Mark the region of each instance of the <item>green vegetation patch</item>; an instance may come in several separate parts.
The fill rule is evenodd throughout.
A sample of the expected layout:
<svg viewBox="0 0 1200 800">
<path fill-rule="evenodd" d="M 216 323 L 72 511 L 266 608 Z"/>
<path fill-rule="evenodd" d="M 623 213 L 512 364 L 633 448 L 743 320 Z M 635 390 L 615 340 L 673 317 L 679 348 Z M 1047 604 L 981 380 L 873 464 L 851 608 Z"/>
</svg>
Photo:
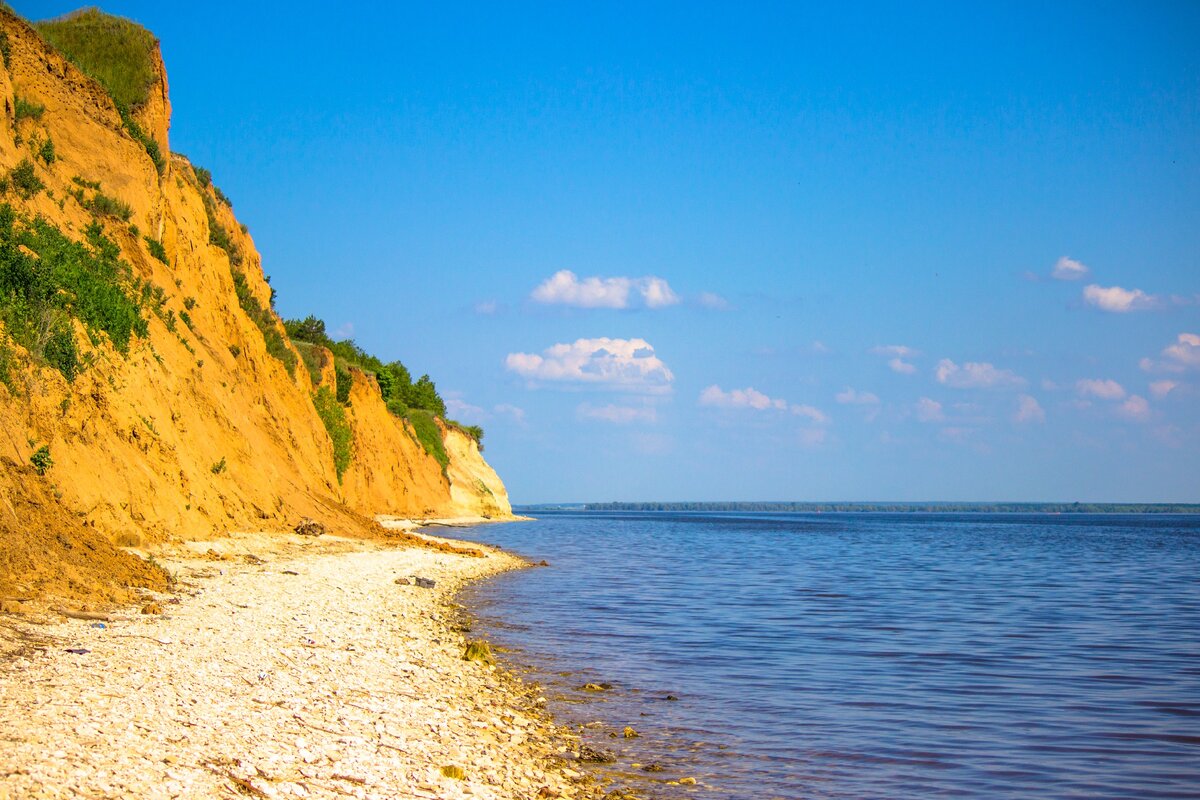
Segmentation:
<svg viewBox="0 0 1200 800">
<path fill-rule="evenodd" d="M 146 103 L 156 79 L 154 55 L 158 45 L 157 39 L 147 30 L 133 21 L 104 13 L 94 8 L 80 10 L 56 19 L 34 23 L 35 29 L 54 47 L 86 74 L 99 82 L 113 99 L 123 123 L 130 135 L 144 147 L 160 174 L 165 170 L 165 161 L 157 142 L 142 129 L 133 118 L 133 113 Z"/>
<path fill-rule="evenodd" d="M 169 261 L 167 253 L 164 246 L 161 241 L 148 235 L 144 237 L 148 250 L 153 257 L 164 264 L 169 265 Z"/>
<path fill-rule="evenodd" d="M 418 442 L 422 445 L 423 449 L 438 462 L 444 473 L 449 463 L 449 456 L 445 449 L 441 431 L 432 412 L 421 409 L 408 409 L 403 416 L 410 424 Z"/>
<path fill-rule="evenodd" d="M 309 373 L 313 386 L 319 385 L 322 377 L 322 371 L 325 366 L 325 359 L 323 351 L 317 346 L 307 342 L 292 339 L 292 344 L 300 354 L 301 359 Z"/>
<path fill-rule="evenodd" d="M 131 109 L 139 108 L 145 104 L 156 79 L 153 56 L 158 44 L 157 39 L 147 30 L 133 21 L 104 13 L 94 7 L 77 11 L 55 19 L 34 23 L 35 29 L 52 45 L 84 72 L 101 83 L 116 103 Z"/>
<path fill-rule="evenodd" d="M 243 273 L 234 271 L 233 276 L 236 294 L 242 308 L 262 333 L 268 353 L 281 362 L 293 377 L 297 360 L 295 353 L 288 347 L 279 329 L 278 319 L 271 310 L 263 308 L 258 300 L 251 291 Z"/>
<path fill-rule="evenodd" d="M 44 113 L 45 107 L 42 105 L 18 95 L 14 95 L 14 121 L 19 122 L 25 119 L 40 119 Z"/>
<path fill-rule="evenodd" d="M 27 157 L 10 170 L 4 183 L 6 186 L 5 191 L 10 188 L 23 199 L 28 200 L 44 189 L 45 185 L 37 175 L 34 165 Z"/>
<path fill-rule="evenodd" d="M 339 482 L 350 463 L 352 454 L 353 434 L 343 406 L 337 402 L 335 395 L 328 387 L 321 386 L 313 395 L 314 406 L 327 431 L 333 446 L 335 468 Z"/>
<path fill-rule="evenodd" d="M 9 336 L 31 353 L 34 358 L 59 370 L 70 382 L 85 365 L 76 347 L 72 319 L 81 321 L 93 339 L 104 333 L 118 352 L 126 355 L 133 336 L 145 337 L 149 329 L 141 308 L 156 297 L 149 285 L 133 279 L 130 266 L 120 259 L 119 247 L 106 237 L 101 226 L 94 223 L 87 229 L 85 243 L 70 239 L 42 218 L 30 220 L 18 215 L 8 203 L 0 206 L 0 317 Z"/>
<path fill-rule="evenodd" d="M 96 216 L 104 216 L 113 217 L 125 222 L 130 221 L 133 215 L 131 207 L 126 203 L 118 199 L 109 196 L 96 189 L 89 198 L 85 192 L 83 187 L 68 191 L 82 207 Z"/>
</svg>

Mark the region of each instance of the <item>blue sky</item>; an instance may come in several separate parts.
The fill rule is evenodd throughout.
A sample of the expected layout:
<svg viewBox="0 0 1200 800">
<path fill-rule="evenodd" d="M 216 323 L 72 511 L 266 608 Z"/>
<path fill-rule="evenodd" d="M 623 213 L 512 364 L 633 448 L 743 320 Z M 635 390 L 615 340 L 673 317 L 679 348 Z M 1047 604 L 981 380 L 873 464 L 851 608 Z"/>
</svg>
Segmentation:
<svg viewBox="0 0 1200 800">
<path fill-rule="evenodd" d="M 103 7 L 145 24 L 161 38 L 173 103 L 172 147 L 211 169 L 260 247 L 285 317 L 315 313 L 371 351 L 432 375 L 459 419 L 485 426 L 487 454 L 517 502 L 660 499 L 1200 501 L 1200 38 L 1200 6 L 1193 4 L 677 4 L 363 5 L 338 9 L 294 3 L 285 16 L 264 5 L 115 2 Z M 17 12 L 38 19 L 71 10 L 59 4 L 15 2 Z"/>
</svg>

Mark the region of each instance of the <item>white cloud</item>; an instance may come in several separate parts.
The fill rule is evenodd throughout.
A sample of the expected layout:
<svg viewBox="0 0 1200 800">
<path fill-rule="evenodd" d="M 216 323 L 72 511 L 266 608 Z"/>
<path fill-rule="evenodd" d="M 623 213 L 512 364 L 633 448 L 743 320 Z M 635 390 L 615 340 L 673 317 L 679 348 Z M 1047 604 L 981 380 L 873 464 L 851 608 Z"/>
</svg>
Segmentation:
<svg viewBox="0 0 1200 800">
<path fill-rule="evenodd" d="M 704 389 L 699 396 L 698 403 L 703 406 L 727 409 L 740 409 L 788 411 L 795 415 L 804 417 L 817 424 L 823 425 L 829 423 L 829 417 L 823 412 L 813 406 L 801 404 L 790 404 L 785 400 L 771 397 L 751 387 L 743 389 L 733 389 L 727 392 L 714 384 Z"/>
<path fill-rule="evenodd" d="M 487 316 L 495 315 L 499 311 L 500 307 L 499 303 L 494 300 L 487 300 L 475 303 L 473 307 L 476 314 Z"/>
<path fill-rule="evenodd" d="M 942 404 L 927 397 L 921 397 L 916 404 L 916 412 L 918 420 L 925 422 L 938 422 L 944 420 L 944 414 Z"/>
<path fill-rule="evenodd" d="M 655 423 L 657 419 L 657 410 L 652 406 L 633 407 L 610 404 L 602 406 L 594 406 L 588 403 L 582 403 L 577 408 L 577 413 L 581 418 L 598 420 L 615 424 L 646 423 Z"/>
<path fill-rule="evenodd" d="M 860 392 L 850 387 L 846 387 L 843 391 L 834 396 L 837 403 L 847 405 L 877 405 L 881 402 L 878 396 L 870 392 Z"/>
<path fill-rule="evenodd" d="M 524 425 L 526 420 L 526 413 L 524 409 L 510 404 L 499 404 L 494 407 L 494 411 L 497 415 L 510 417 L 517 425 Z"/>
<path fill-rule="evenodd" d="M 602 337 L 591 339 L 579 339 L 572 343 L 560 343 L 544 350 L 542 354 L 512 353 L 507 356 L 505 364 L 508 370 L 534 381 L 561 382 L 593 385 L 607 388 L 649 392 L 668 392 L 674 376 L 664 363 L 655 355 L 653 347 L 643 339 L 617 339 Z"/>
<path fill-rule="evenodd" d="M 1189 333 L 1182 333 L 1178 335 L 1176 343 L 1168 346 L 1163 351 L 1163 356 L 1181 367 L 1200 367 L 1200 335 Z"/>
<path fill-rule="evenodd" d="M 903 358 L 908 358 L 920 355 L 919 351 L 904 345 L 880 345 L 871 348 L 869 352 L 876 355 L 887 356 L 891 356 Z"/>
<path fill-rule="evenodd" d="M 830 353 L 831 349 L 821 340 L 814 340 L 809 347 L 810 351 L 815 354 L 822 355 Z"/>
<path fill-rule="evenodd" d="M 1154 309 L 1160 305 L 1159 297 L 1147 294 L 1139 289 L 1128 290 L 1118 286 L 1104 287 L 1095 284 L 1091 284 L 1084 288 L 1083 295 L 1085 302 L 1104 311 L 1115 313 L 1125 313 L 1134 311 Z"/>
<path fill-rule="evenodd" d="M 588 308 L 608 308 L 621 309 L 628 308 L 640 298 L 640 304 L 652 309 L 678 304 L 680 300 L 664 279 L 652 276 L 640 278 L 618 277 L 607 278 L 591 277 L 581 279 L 569 270 L 560 270 L 534 289 L 530 297 L 539 303 L 567 305 Z"/>
<path fill-rule="evenodd" d="M 1174 381 L 1168 380 L 1160 380 L 1151 383 L 1149 386 L 1150 392 L 1157 398 L 1162 398 L 1166 396 L 1179 385 Z"/>
<path fill-rule="evenodd" d="M 1055 264 L 1050 275 L 1057 280 L 1070 281 L 1081 279 L 1088 275 L 1090 271 L 1088 267 L 1080 262 L 1063 255 Z"/>
<path fill-rule="evenodd" d="M 891 370 L 900 374 L 914 374 L 917 369 L 914 365 L 905 360 L 920 355 L 919 351 L 905 345 L 880 345 L 870 348 L 869 352 L 875 355 L 890 357 L 888 365 Z"/>
<path fill-rule="evenodd" d="M 335 330 L 332 334 L 332 338 L 335 340 L 340 340 L 349 339 L 353 337 L 356 328 L 352 322 L 347 322 Z"/>
<path fill-rule="evenodd" d="M 1029 395 L 1021 394 L 1018 398 L 1018 406 L 1013 418 L 1014 422 L 1019 424 L 1036 422 L 1041 423 L 1045 422 L 1045 413 L 1043 409 L 1035 398 Z"/>
<path fill-rule="evenodd" d="M 743 389 L 734 389 L 728 392 L 723 391 L 719 386 L 714 384 L 704 389 L 701 393 L 699 400 L 699 405 L 721 408 L 749 408 L 757 410 L 775 409 L 780 410 L 786 410 L 788 405 L 785 400 L 772 398 L 750 387 Z"/>
<path fill-rule="evenodd" d="M 961 367 L 949 359 L 943 359 L 938 363 L 935 374 L 938 382 L 953 388 L 1003 388 L 1025 386 L 1026 380 L 1009 370 L 998 369 L 989 362 L 966 362 Z"/>
<path fill-rule="evenodd" d="M 1143 397 L 1136 395 L 1132 395 L 1117 408 L 1119 414 L 1132 420 L 1140 422 L 1149 420 L 1151 416 L 1151 410 L 1149 404 Z"/>
<path fill-rule="evenodd" d="M 1076 389 L 1080 396 L 1086 396 L 1090 395 L 1104 400 L 1119 400 L 1125 397 L 1126 393 L 1124 388 L 1118 383 L 1110 379 L 1084 379 L 1076 382 Z"/>
<path fill-rule="evenodd" d="M 829 418 L 825 413 L 810 405 L 801 404 L 790 406 L 790 411 L 795 415 L 806 417 L 814 423 L 820 425 L 828 424 Z"/>
<path fill-rule="evenodd" d="M 448 391 L 443 393 L 448 414 L 455 419 L 471 423 L 483 421 L 487 416 L 486 412 L 482 407 L 466 402 L 462 393 L 457 391 Z"/>
<path fill-rule="evenodd" d="M 725 310 L 729 308 L 730 304 L 724 297 L 712 292 L 703 292 L 697 297 L 697 302 L 703 307 L 716 310 Z"/>
</svg>

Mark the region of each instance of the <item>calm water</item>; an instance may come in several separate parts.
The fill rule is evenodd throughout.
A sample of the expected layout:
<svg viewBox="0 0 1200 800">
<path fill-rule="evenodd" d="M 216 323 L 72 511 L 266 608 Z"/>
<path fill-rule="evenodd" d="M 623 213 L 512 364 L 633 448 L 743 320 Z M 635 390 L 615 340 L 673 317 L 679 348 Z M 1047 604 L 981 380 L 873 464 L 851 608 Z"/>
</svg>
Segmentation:
<svg viewBox="0 0 1200 800">
<path fill-rule="evenodd" d="M 655 798 L 826 798 L 1029 797 L 1200 798 L 1200 516 L 542 514 L 540 521 L 476 528 L 464 534 L 552 564 L 481 583 L 465 596 L 483 632 L 544 685 L 554 713 L 586 728 L 589 741 L 618 755 L 608 775 Z M 607 693 L 580 692 L 584 682 L 612 683 Z M 683 776 L 697 777 L 698 786 L 668 786 L 665 781 Z M 629 724 L 641 738 L 611 738 Z"/>
</svg>

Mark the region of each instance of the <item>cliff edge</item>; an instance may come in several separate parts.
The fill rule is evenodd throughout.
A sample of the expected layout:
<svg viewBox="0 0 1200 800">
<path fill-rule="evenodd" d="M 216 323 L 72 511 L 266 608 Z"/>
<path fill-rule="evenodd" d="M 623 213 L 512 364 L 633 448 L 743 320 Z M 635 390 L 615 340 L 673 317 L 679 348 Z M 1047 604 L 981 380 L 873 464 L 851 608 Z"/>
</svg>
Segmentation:
<svg viewBox="0 0 1200 800">
<path fill-rule="evenodd" d="M 372 515 L 510 517 L 504 485 L 482 457 L 471 431 L 436 418 L 440 446 L 415 430 L 416 418 L 384 400 L 377 377 L 354 367 L 337 376 L 332 352 L 314 369 L 314 347 L 294 345 L 273 309 L 273 296 L 253 241 L 208 173 L 169 149 L 170 100 L 157 40 L 133 23 L 91 10 L 33 26 L 0 5 L 0 95 L 5 105 L 0 127 L 0 425 L 0 600 L 71 589 L 29 553 L 89 552 L 107 598 L 119 598 L 126 584 L 150 584 L 138 560 L 120 550 L 180 537 L 205 539 L 231 530 L 284 531 L 309 516 L 345 532 L 370 528 Z M 83 558 L 77 585 L 88 584 L 88 559 Z"/>
</svg>

